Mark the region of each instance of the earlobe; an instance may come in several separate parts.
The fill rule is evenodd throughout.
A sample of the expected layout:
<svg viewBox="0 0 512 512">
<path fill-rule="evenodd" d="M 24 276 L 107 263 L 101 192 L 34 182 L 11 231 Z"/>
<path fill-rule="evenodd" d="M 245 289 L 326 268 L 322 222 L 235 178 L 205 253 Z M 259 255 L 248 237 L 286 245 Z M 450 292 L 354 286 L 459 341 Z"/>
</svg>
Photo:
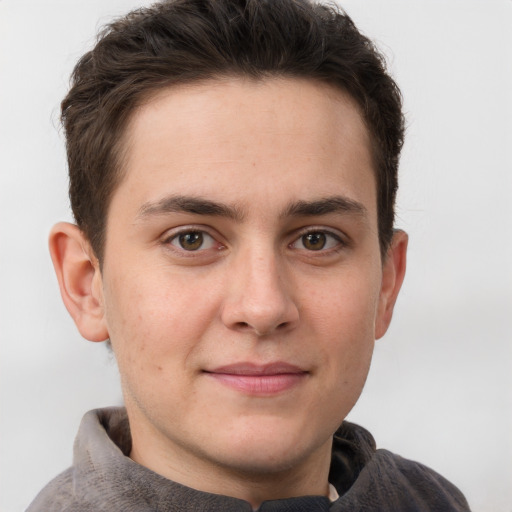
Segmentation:
<svg viewBox="0 0 512 512">
<path fill-rule="evenodd" d="M 379 339 L 386 333 L 392 318 L 394 306 L 399 292 L 405 276 L 406 266 L 406 257 L 408 241 L 408 236 L 404 231 L 396 230 L 386 256 L 386 258 L 383 263 L 382 280 L 375 326 L 375 338 Z"/>
<path fill-rule="evenodd" d="M 76 225 L 68 223 L 59 223 L 53 227 L 49 239 L 49 248 L 59 284 L 61 295 L 64 303 L 83 337 L 91 341 L 104 341 L 109 337 L 104 315 L 102 285 L 99 263 L 92 250 L 88 241 L 82 232 Z"/>
</svg>

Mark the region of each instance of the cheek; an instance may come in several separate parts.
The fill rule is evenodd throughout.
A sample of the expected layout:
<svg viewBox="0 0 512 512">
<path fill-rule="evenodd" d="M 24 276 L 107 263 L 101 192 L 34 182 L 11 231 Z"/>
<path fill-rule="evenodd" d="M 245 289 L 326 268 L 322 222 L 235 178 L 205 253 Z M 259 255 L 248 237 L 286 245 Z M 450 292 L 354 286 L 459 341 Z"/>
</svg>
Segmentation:
<svg viewBox="0 0 512 512">
<path fill-rule="evenodd" d="M 336 386 L 342 385 L 357 388 L 364 384 L 373 352 L 374 342 L 374 329 L 378 300 L 378 280 L 372 278 L 366 280 L 364 276 L 354 276 L 353 279 L 346 278 L 337 286 L 330 287 L 328 293 L 318 294 L 312 302 L 312 308 L 311 313 L 316 330 L 315 337 L 318 341 L 323 358 L 323 362 L 330 374 L 330 381 Z"/>
<path fill-rule="evenodd" d="M 321 293 L 313 292 L 310 302 L 310 310 L 320 328 L 325 331 L 325 338 L 330 339 L 339 335 L 340 340 L 345 339 L 349 341 L 368 336 L 373 337 L 374 326 L 376 315 L 380 288 L 378 278 L 372 278 L 370 272 L 363 275 L 346 276 L 342 279 L 332 280 L 330 285 Z"/>
<path fill-rule="evenodd" d="M 149 272 L 136 274 L 123 273 L 131 277 L 112 276 L 105 290 L 106 304 L 106 316 L 109 333 L 120 367 L 124 367 L 131 372 L 133 368 L 150 370 L 149 366 L 159 368 L 173 364 L 185 363 L 189 353 L 193 352 L 204 333 L 214 321 L 216 302 L 212 289 L 208 292 L 202 291 L 200 286 L 190 287 L 191 280 L 164 272 L 157 273 L 154 268 Z"/>
</svg>

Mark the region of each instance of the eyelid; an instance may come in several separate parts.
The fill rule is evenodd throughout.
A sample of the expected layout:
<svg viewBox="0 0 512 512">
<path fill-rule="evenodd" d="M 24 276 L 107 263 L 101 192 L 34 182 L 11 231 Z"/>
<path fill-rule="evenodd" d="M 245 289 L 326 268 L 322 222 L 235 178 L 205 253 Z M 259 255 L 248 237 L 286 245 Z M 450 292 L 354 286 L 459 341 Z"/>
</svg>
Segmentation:
<svg viewBox="0 0 512 512">
<path fill-rule="evenodd" d="M 197 256 L 201 253 L 214 249 L 218 250 L 222 249 L 226 246 L 219 240 L 220 236 L 216 232 L 212 233 L 212 229 L 203 225 L 195 225 L 185 225 L 167 230 L 164 233 L 160 238 L 162 244 L 166 245 L 169 249 L 187 257 L 192 257 Z M 205 249 L 198 249 L 194 251 L 187 251 L 187 250 L 174 245 L 170 243 L 181 235 L 188 233 L 192 233 L 195 232 L 199 232 L 212 239 L 218 247 L 209 247 Z"/>
<path fill-rule="evenodd" d="M 336 251 L 349 246 L 349 241 L 348 237 L 338 230 L 332 228 L 328 228 L 324 226 L 309 226 L 299 230 L 295 233 L 292 241 L 289 245 L 289 247 L 300 241 L 303 236 L 312 233 L 322 233 L 333 238 L 338 242 L 335 247 L 324 249 L 320 249 L 317 251 L 305 249 L 300 249 L 311 253 L 324 254 L 328 252 Z"/>
<path fill-rule="evenodd" d="M 188 251 L 175 246 L 170 242 L 183 234 L 193 232 L 200 232 L 213 239 L 217 245 L 214 250 L 219 251 L 227 247 L 220 234 L 208 226 L 191 224 L 180 226 L 166 230 L 160 238 L 162 243 L 174 252 L 187 257 L 198 257 L 203 253 L 211 251 L 212 247 L 205 249 L 199 249 L 195 251 Z M 312 225 L 297 230 L 293 233 L 291 242 L 286 245 L 293 249 L 293 245 L 300 241 L 301 237 L 310 233 L 322 233 L 335 239 L 337 243 L 335 247 L 315 251 L 306 249 L 298 249 L 314 255 L 316 253 L 319 255 L 338 251 L 351 245 L 350 240 L 348 236 L 340 230 L 320 225 Z"/>
</svg>

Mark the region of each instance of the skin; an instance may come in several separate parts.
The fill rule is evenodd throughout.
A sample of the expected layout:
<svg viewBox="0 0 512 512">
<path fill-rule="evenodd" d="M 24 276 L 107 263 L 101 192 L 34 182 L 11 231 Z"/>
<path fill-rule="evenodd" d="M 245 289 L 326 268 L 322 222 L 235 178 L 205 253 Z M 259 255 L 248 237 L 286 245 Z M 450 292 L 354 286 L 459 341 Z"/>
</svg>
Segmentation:
<svg viewBox="0 0 512 512">
<path fill-rule="evenodd" d="M 377 227 L 376 186 L 368 132 L 353 101 L 341 91 L 313 81 L 275 78 L 258 81 L 227 79 L 161 90 L 134 113 L 125 136 L 125 174 L 112 199 L 108 213 L 105 252 L 102 268 L 77 227 L 59 223 L 51 233 L 50 246 L 64 301 L 83 336 L 95 342 L 109 337 L 118 361 L 133 440 L 132 459 L 173 480 L 201 490 L 239 497 L 257 507 L 263 500 L 311 494 L 326 494 L 332 435 L 358 399 L 367 376 L 375 340 L 385 334 L 405 271 L 406 235 L 397 231 L 385 261 L 381 260 Z M 298 371 L 284 376 L 226 377 L 224 366 L 248 362 L 260 371 L 275 362 L 290 364 Z"/>
</svg>

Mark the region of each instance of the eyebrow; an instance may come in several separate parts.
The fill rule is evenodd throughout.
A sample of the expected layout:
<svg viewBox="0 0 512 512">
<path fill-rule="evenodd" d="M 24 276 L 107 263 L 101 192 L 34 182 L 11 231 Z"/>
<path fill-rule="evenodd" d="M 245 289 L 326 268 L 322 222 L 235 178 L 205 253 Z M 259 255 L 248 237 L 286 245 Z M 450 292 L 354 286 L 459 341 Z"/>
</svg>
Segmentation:
<svg viewBox="0 0 512 512">
<path fill-rule="evenodd" d="M 153 202 L 144 203 L 137 214 L 138 220 L 171 213 L 186 213 L 207 216 L 224 217 L 240 222 L 245 216 L 242 208 L 235 205 L 230 205 L 209 200 L 204 198 L 189 196 L 175 195 Z M 368 211 L 363 204 L 343 196 L 330 196 L 311 201 L 300 200 L 292 203 L 279 215 L 283 218 L 288 217 L 308 217 L 319 216 L 336 213 L 366 216 Z"/>
<path fill-rule="evenodd" d="M 149 217 L 173 213 L 185 213 L 208 216 L 225 217 L 238 221 L 242 220 L 243 216 L 242 210 L 238 207 L 212 201 L 207 199 L 189 196 L 176 195 L 168 197 L 156 202 L 150 202 L 143 204 L 138 213 L 137 218 L 143 219 Z"/>
<path fill-rule="evenodd" d="M 283 217 L 296 216 L 319 216 L 334 213 L 350 214 L 363 216 L 367 216 L 367 209 L 363 204 L 348 198 L 341 196 L 332 196 L 312 201 L 305 201 L 301 200 L 293 203 L 285 210 Z"/>
</svg>

